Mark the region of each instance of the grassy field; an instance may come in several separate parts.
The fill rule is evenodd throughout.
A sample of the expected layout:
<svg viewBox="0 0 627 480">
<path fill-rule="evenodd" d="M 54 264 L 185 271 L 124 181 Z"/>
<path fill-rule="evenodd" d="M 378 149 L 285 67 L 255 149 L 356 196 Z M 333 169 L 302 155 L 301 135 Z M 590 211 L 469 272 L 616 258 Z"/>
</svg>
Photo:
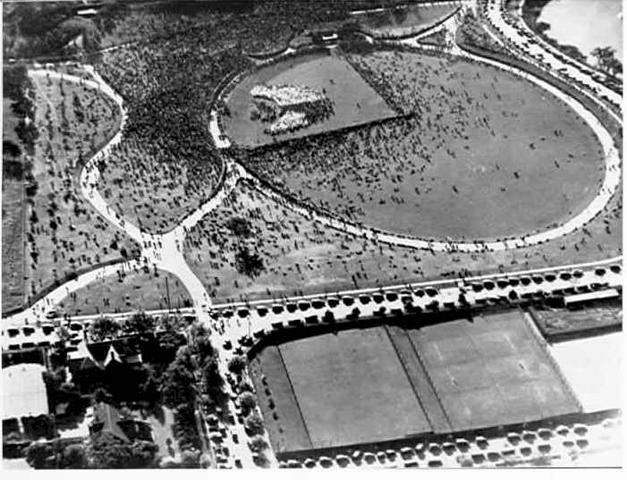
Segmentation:
<svg viewBox="0 0 627 480">
<path fill-rule="evenodd" d="M 426 7 L 417 5 L 411 5 L 404 9 L 388 10 L 384 12 L 378 12 L 359 15 L 355 17 L 363 28 L 367 31 L 371 31 L 376 34 L 393 36 L 406 35 L 419 32 L 433 25 L 443 18 L 454 11 L 459 6 L 447 4 L 449 5 L 435 5 Z"/>
<path fill-rule="evenodd" d="M 100 279 L 73 293 L 59 304 L 57 308 L 58 313 L 72 315 L 80 315 L 161 309 L 176 309 L 191 306 L 191 300 L 187 291 L 178 279 L 169 273 L 158 271 L 145 272 L 141 270 L 136 272 L 122 276 L 111 276 Z"/>
<path fill-rule="evenodd" d="M 258 403 L 266 420 L 265 424 L 274 450 L 278 452 L 293 450 L 305 450 L 313 447 L 301 413 L 278 347 L 274 346 L 268 346 L 250 362 L 249 369 L 257 394 Z"/>
<path fill-rule="evenodd" d="M 312 221 L 294 213 L 240 183 L 236 192 L 191 230 L 184 247 L 186 260 L 216 301 L 266 298 L 293 295 L 332 292 L 343 289 L 374 287 L 381 285 L 400 284 L 470 274 L 494 273 L 503 270 L 520 270 L 598 260 L 621 254 L 621 229 L 619 225 L 622 210 L 619 195 L 613 200 L 608 211 L 593 221 L 583 230 L 546 244 L 510 251 L 477 254 L 435 253 L 390 246 L 357 239 L 318 225 Z M 259 252 L 266 269 L 254 278 L 237 272 L 234 257 L 243 242 L 227 228 L 229 220 L 235 217 L 245 218 L 250 222 L 252 234 L 243 240 L 250 248 Z"/>
<path fill-rule="evenodd" d="M 255 73 L 243 79 L 230 94 L 226 103 L 232 115 L 223 117 L 227 135 L 236 144 L 248 147 L 254 147 L 333 130 L 395 116 L 396 112 L 391 109 L 372 87 L 368 85 L 346 61 L 336 55 L 330 54 L 312 54 L 289 59 L 283 62 L 262 68 Z M 334 114 L 326 120 L 296 131 L 275 136 L 264 133 L 265 124 L 258 120 L 251 120 L 253 104 L 250 91 L 257 84 L 282 85 L 303 85 L 324 93 L 334 103 Z"/>
<path fill-rule="evenodd" d="M 434 388 L 443 404 L 454 430 L 462 430 L 529 421 L 579 411 L 576 399 L 569 393 L 559 375 L 550 362 L 549 354 L 538 343 L 525 323 L 522 314 L 517 311 L 474 317 L 471 321 L 463 319 L 407 331 L 427 370 Z"/>
<path fill-rule="evenodd" d="M 396 439 L 405 435 L 430 430 L 430 426 L 415 396 L 386 332 L 382 327 L 362 330 L 352 330 L 302 339 L 264 349 L 252 362 L 251 371 L 273 445 L 278 452 L 328 447 Z M 260 379 L 263 374 L 275 404 L 276 419 L 264 408 L 266 387 Z"/>
<path fill-rule="evenodd" d="M 2 310 L 4 311 L 19 307 L 23 303 L 25 287 L 24 280 L 24 269 L 25 265 L 24 252 L 25 235 L 24 228 L 24 218 L 27 206 L 24 201 L 24 181 L 3 175 L 2 181 Z M 15 131 L 19 120 L 11 110 L 11 100 L 3 96 L 3 142 L 6 140 L 19 147 L 21 143 Z M 4 148 L 3 153 L 3 162 L 5 157 L 9 160 L 15 159 Z M 23 161 L 23 156 L 16 160 Z"/>
<path fill-rule="evenodd" d="M 263 405 L 264 391 L 270 388 L 275 405 L 272 416 L 264 409 L 265 422 L 278 452 L 306 449 L 308 434 L 313 448 L 332 448 L 337 446 L 380 442 L 431 432 L 439 434 L 527 422 L 579 411 L 579 406 L 550 360 L 549 354 L 533 335 L 520 312 L 513 311 L 420 326 L 408 323 L 389 328 L 384 326 L 347 330 L 294 340 L 266 348 L 252 363 L 251 373 Z M 297 447 L 276 441 L 273 437 L 280 430 L 282 440 L 291 436 L 302 440 Z M 418 368 L 407 368 L 409 364 L 417 364 Z"/>
<path fill-rule="evenodd" d="M 87 160 L 99 145 L 114 134 L 120 121 L 116 107 L 104 96 L 86 87 L 53 79 L 38 78 L 33 80 L 35 88 L 36 122 L 40 134 L 36 144 L 33 171 L 38 187 L 33 206 L 33 213 L 28 220 L 27 229 L 28 244 L 27 249 L 27 295 L 31 296 L 58 281 L 62 282 L 73 272 L 90 267 L 109 260 L 122 257 L 124 252 L 130 256 L 136 246 L 100 216 L 82 196 L 79 184 L 81 161 Z"/>
<path fill-rule="evenodd" d="M 552 227 L 581 211 L 596 194 L 605 173 L 600 146 L 592 131 L 570 108 L 531 83 L 493 68 L 458 60 L 448 60 L 415 53 L 378 52 L 365 56 L 351 55 L 350 59 L 390 103 L 415 116 L 411 118 L 359 129 L 329 138 L 312 138 L 296 146 L 282 145 L 258 155 L 250 153 L 245 161 L 252 170 L 290 192 L 317 205 L 362 223 L 395 232 L 437 239 L 490 239 L 521 235 Z"/>
<path fill-rule="evenodd" d="M 322 448 L 394 439 L 432 429 L 413 392 L 412 388 L 387 334 L 383 328 L 343 331 L 335 334 L 312 337 L 282 344 L 279 348 L 314 448 Z"/>
</svg>

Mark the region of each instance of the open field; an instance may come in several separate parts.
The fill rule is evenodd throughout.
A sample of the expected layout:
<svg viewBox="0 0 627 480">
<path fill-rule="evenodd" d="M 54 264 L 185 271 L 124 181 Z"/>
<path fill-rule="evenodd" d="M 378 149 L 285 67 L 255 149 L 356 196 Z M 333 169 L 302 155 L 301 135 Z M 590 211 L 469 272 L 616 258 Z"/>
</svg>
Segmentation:
<svg viewBox="0 0 627 480">
<path fill-rule="evenodd" d="M 184 246 L 185 258 L 217 303 L 228 300 L 253 299 L 330 292 L 339 290 L 415 282 L 472 273 L 476 274 L 493 273 L 504 269 L 521 270 L 568 264 L 575 258 L 580 262 L 599 260 L 621 254 L 621 229 L 617 224 L 621 211 L 619 197 L 612 201 L 609 211 L 593 221 L 583 230 L 546 244 L 515 250 L 481 254 L 436 253 L 414 250 L 369 242 L 318 226 L 313 222 L 264 197 L 244 184 L 240 184 L 236 192 L 191 230 Z M 238 273 L 233 259 L 242 242 L 226 227 L 230 219 L 236 217 L 245 218 L 250 223 L 252 234 L 243 240 L 251 249 L 259 252 L 266 269 L 253 277 Z"/>
<path fill-rule="evenodd" d="M 230 94 L 226 102 L 231 114 L 223 117 L 226 133 L 235 144 L 248 147 L 254 147 L 361 124 L 395 116 L 396 112 L 390 108 L 374 89 L 364 81 L 348 62 L 334 54 L 321 53 L 295 57 L 276 64 L 264 67 L 241 81 Z M 264 132 L 265 125 L 260 121 L 250 119 L 253 106 L 253 98 L 250 92 L 253 87 L 260 84 L 277 85 L 303 85 L 324 93 L 333 102 L 334 114 L 328 119 L 293 132 L 273 136 Z"/>
<path fill-rule="evenodd" d="M 2 185 L 2 193 L 3 197 L 2 206 L 2 310 L 7 311 L 21 306 L 24 300 L 24 268 L 25 264 L 24 251 L 24 218 L 26 207 L 23 200 L 24 188 L 22 182 L 3 178 Z"/>
<path fill-rule="evenodd" d="M 391 440 L 408 435 L 432 430 L 430 425 L 414 393 L 385 329 L 384 328 L 350 330 L 283 343 L 279 348 L 314 448 L 322 448 L 378 441 Z"/>
<path fill-rule="evenodd" d="M 534 337 L 520 311 L 512 311 L 419 326 L 410 321 L 389 327 L 382 326 L 338 331 L 299 339 L 267 347 L 252 361 L 251 371 L 273 443 L 279 452 L 375 443 L 416 435 L 434 433 L 439 434 L 528 422 L 579 411 L 579 406 L 553 365 L 545 346 Z M 265 407 L 267 390 L 272 391 L 273 409 Z M 283 439 L 293 437 L 302 440 L 293 446 Z M 282 432 L 278 442 L 274 437 L 276 431 Z"/>
<path fill-rule="evenodd" d="M 589 412 L 599 411 L 607 409 L 620 408 L 623 403 L 621 399 L 621 384 L 618 380 L 624 372 L 622 368 L 624 345 L 621 331 L 598 336 L 556 343 L 550 346 L 551 353 L 582 404 L 584 411 Z"/>
<path fill-rule="evenodd" d="M 23 178 L 13 178 L 5 173 L 3 167 L 2 188 L 2 309 L 4 311 L 19 307 L 24 301 L 24 268 L 25 264 L 24 253 L 25 234 L 24 229 L 24 219 L 27 207 L 24 201 L 25 196 Z M 6 140 L 21 150 L 21 143 L 15 131 L 18 123 L 18 119 L 11 109 L 12 102 L 9 98 L 3 97 L 3 145 Z M 18 151 L 10 152 L 8 146 L 3 146 L 3 162 L 12 161 L 23 163 L 23 156 Z"/>
<path fill-rule="evenodd" d="M 249 369 L 257 394 L 258 402 L 263 414 L 272 445 L 275 451 L 279 452 L 291 450 L 304 450 L 313 448 L 303 417 L 301 413 L 280 352 L 279 347 L 271 345 L 266 348 L 250 362 Z"/>
<path fill-rule="evenodd" d="M 471 321 L 465 319 L 408 330 L 408 334 L 428 372 L 430 380 L 447 413 L 454 431 L 514 423 L 521 423 L 547 417 L 577 412 L 579 407 L 550 361 L 549 355 L 534 337 L 520 312 L 514 310 L 506 313 L 474 317 Z"/>
<path fill-rule="evenodd" d="M 148 271 L 140 270 L 130 274 L 111 276 L 100 279 L 73 293 L 65 299 L 58 305 L 57 310 L 60 314 L 66 313 L 70 315 L 83 315 L 105 313 L 115 313 L 153 309 L 176 309 L 191 306 L 191 300 L 187 291 L 178 279 L 169 273 L 161 271 Z"/>
<path fill-rule="evenodd" d="M 258 154 L 250 152 L 245 160 L 247 166 L 261 176 L 303 199 L 358 222 L 390 231 L 437 239 L 492 239 L 523 235 L 552 227 L 581 211 L 596 194 L 605 172 L 600 146 L 593 132 L 574 111 L 533 84 L 508 73 L 483 65 L 414 53 L 376 52 L 367 56 L 351 55 L 350 59 L 390 103 L 415 116 L 355 130 L 323 139 L 314 137 L 292 144 L 281 145 Z"/>
<path fill-rule="evenodd" d="M 432 5 L 428 6 L 410 5 L 402 9 L 386 10 L 388 11 L 362 14 L 355 16 L 360 25 L 365 31 L 373 33 L 378 36 L 400 36 L 412 34 L 416 34 L 430 27 L 457 9 L 459 5 L 450 3 L 443 5 Z"/>
<path fill-rule="evenodd" d="M 29 297 L 82 269 L 89 268 L 109 260 L 132 256 L 136 245 L 97 214 L 80 193 L 79 176 L 82 162 L 88 159 L 100 145 L 114 134 L 120 121 L 117 109 L 105 96 L 87 87 L 50 78 L 34 77 L 33 81 L 35 88 L 36 122 L 39 132 L 33 166 L 33 173 L 39 187 L 34 198 L 33 212 L 27 222 L 27 293 Z"/>
</svg>

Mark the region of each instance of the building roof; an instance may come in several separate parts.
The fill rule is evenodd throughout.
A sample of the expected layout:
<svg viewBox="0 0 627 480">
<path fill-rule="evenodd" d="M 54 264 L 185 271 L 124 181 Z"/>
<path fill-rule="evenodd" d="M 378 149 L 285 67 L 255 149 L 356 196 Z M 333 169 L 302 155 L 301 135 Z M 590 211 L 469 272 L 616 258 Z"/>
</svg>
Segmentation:
<svg viewBox="0 0 627 480">
<path fill-rule="evenodd" d="M 602 290 L 578 294 L 570 295 L 564 297 L 564 304 L 567 305 L 585 302 L 590 301 L 607 299 L 619 297 L 619 292 L 615 289 L 605 289 L 607 290 Z"/>
<path fill-rule="evenodd" d="M 124 441 L 143 440 L 152 441 L 151 427 L 148 423 L 131 418 L 124 418 L 116 408 L 104 402 L 99 402 L 94 409 L 94 420 L 90 429 L 91 433 L 94 434 L 102 432 L 111 434 Z"/>
<path fill-rule="evenodd" d="M 120 340 L 110 341 L 86 344 L 82 342 L 77 351 L 70 353 L 69 357 L 71 361 L 82 361 L 80 369 L 89 366 L 96 366 L 100 368 L 104 368 L 112 362 L 121 363 L 133 363 L 138 360 L 134 357 L 138 357 L 141 362 L 141 352 L 138 346 L 132 343 Z"/>
<path fill-rule="evenodd" d="M 11 366 L 2 369 L 3 375 L 2 389 L 3 405 L 2 419 L 36 416 L 49 413 L 47 393 L 42 373 L 46 371 L 45 367 L 39 364 L 19 364 Z"/>
<path fill-rule="evenodd" d="M 119 423 L 122 418 L 117 409 L 107 403 L 101 402 L 96 405 L 94 412 L 94 421 L 92 425 L 92 433 L 105 432 L 109 433 L 125 441 L 129 441 L 128 437 L 120 427 Z"/>
</svg>

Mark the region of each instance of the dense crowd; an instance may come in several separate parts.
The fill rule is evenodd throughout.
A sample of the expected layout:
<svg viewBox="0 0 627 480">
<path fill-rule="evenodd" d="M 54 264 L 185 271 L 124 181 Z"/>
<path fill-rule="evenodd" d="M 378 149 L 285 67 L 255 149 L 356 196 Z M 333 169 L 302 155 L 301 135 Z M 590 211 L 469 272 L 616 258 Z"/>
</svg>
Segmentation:
<svg viewBox="0 0 627 480">
<path fill-rule="evenodd" d="M 292 30 L 302 30 L 305 24 L 312 24 L 332 14 L 309 2 L 300 2 L 294 5 L 283 2 L 270 2 L 252 11 L 219 13 L 199 10 L 188 16 L 175 11 L 131 15 L 116 28 L 121 36 L 129 26 L 145 21 L 143 35 L 150 37 L 149 31 L 153 32 L 152 41 L 127 44 L 119 48 L 104 52 L 98 69 L 107 82 L 124 97 L 128 113 L 128 122 L 122 143 L 102 167 L 102 178 L 100 188 L 117 212 L 151 231 L 167 231 L 210 196 L 220 181 L 222 169 L 221 163 L 211 144 L 207 129 L 208 117 L 216 89 L 223 80 L 249 67 L 252 63 L 246 56 L 249 40 L 277 42 L 276 28 L 289 20 Z M 180 27 L 188 30 L 179 33 Z"/>
<path fill-rule="evenodd" d="M 351 61 L 388 102 L 406 116 L 346 132 L 333 132 L 271 147 L 245 155 L 243 161 L 259 176 L 317 207 L 352 220 L 396 232 L 428 237 L 465 239 L 492 238 L 549 228 L 549 222 L 538 223 L 538 211 L 552 211 L 544 217 L 562 218 L 574 215 L 580 192 L 569 187 L 559 190 L 560 198 L 537 210 L 533 203 L 538 198 L 532 190 L 538 181 L 551 182 L 566 174 L 587 182 L 573 169 L 584 160 L 588 143 L 597 155 L 598 147 L 589 129 L 584 136 L 574 135 L 570 126 L 577 121 L 574 112 L 564 109 L 561 116 L 553 112 L 552 127 L 541 128 L 533 119 L 540 92 L 530 84 L 528 99 L 515 98 L 514 92 L 523 85 L 513 77 L 444 57 L 436 58 L 392 51 L 363 56 L 353 55 Z M 497 203 L 501 218 L 498 222 L 489 216 L 474 219 L 477 207 L 494 209 L 488 198 Z M 604 170 L 603 164 L 586 162 L 583 166 L 600 181 Z M 517 225 L 503 214 L 502 204 L 519 213 Z M 523 198 L 528 209 L 511 204 L 516 196 Z M 538 177 L 539 167 L 544 173 L 543 179 Z"/>
</svg>

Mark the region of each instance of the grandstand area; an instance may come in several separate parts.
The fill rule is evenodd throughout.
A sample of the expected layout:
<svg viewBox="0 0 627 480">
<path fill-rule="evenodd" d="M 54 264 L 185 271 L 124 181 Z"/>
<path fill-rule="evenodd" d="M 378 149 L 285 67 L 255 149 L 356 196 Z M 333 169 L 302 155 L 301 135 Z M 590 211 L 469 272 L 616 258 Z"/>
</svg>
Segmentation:
<svg viewBox="0 0 627 480">
<path fill-rule="evenodd" d="M 353 68 L 350 64 L 340 56 L 325 50 L 321 52 L 301 55 L 260 68 L 236 85 L 226 101 L 229 114 L 223 118 L 227 133 L 234 143 L 246 147 L 255 147 L 345 128 L 393 117 L 398 115 L 385 101 Z M 253 104 L 252 90 L 258 84 L 305 86 L 325 94 L 333 104 L 335 113 L 326 120 L 299 130 L 274 137 L 264 131 L 264 126 L 260 121 L 251 119 Z"/>
<path fill-rule="evenodd" d="M 252 360 L 250 369 L 273 446 L 277 454 L 314 449 L 318 450 L 488 428 L 498 425 L 520 424 L 579 412 L 581 407 L 548 351 L 545 343 L 520 311 L 510 311 L 474 316 L 461 316 L 450 321 L 417 326 L 409 321 L 389 325 L 337 331 L 268 346 Z"/>
</svg>

